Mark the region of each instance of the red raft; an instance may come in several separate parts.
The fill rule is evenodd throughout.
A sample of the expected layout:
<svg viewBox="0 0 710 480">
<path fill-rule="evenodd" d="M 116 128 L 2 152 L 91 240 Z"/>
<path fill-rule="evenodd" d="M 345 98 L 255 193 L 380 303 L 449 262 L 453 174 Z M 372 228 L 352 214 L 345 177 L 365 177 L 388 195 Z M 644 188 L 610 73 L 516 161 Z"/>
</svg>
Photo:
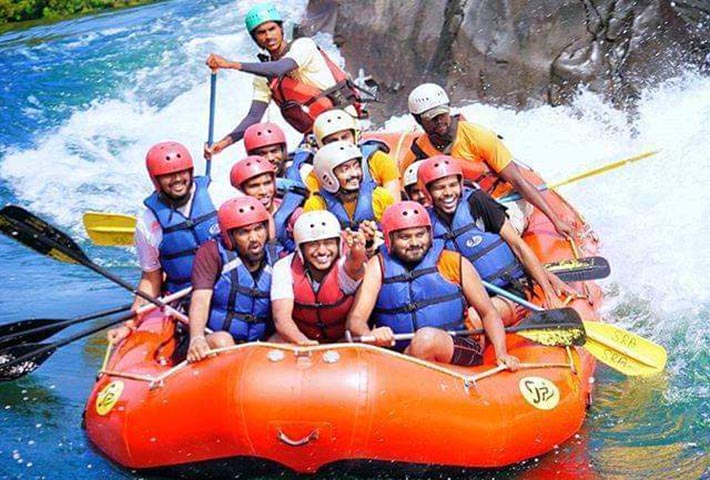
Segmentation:
<svg viewBox="0 0 710 480">
<path fill-rule="evenodd" d="M 141 469 L 176 466 L 205 461 L 250 457 L 272 461 L 298 472 L 311 473 L 328 464 L 346 460 L 368 460 L 464 467 L 501 467 L 546 453 L 575 434 L 581 428 L 591 396 L 595 359 L 582 348 L 544 347 L 510 333 L 507 340 L 509 351 L 520 358 L 525 368 L 513 373 L 496 368 L 493 352 L 488 348 L 483 366 L 468 368 L 428 363 L 384 349 L 362 344 L 338 344 L 304 348 L 266 343 L 241 344 L 197 364 L 175 363 L 172 359 L 176 347 L 174 320 L 155 314 L 144 320 L 139 330 L 118 347 L 105 365 L 86 405 L 85 422 L 88 438 L 109 458 L 122 466 Z M 546 218 L 535 210 L 524 237 L 544 263 L 595 254 L 598 243 L 590 227 L 558 194 L 545 191 L 544 195 L 553 208 L 578 227 L 578 240 L 574 247 L 556 234 Z M 598 319 L 601 291 L 593 282 L 571 284 L 581 294 L 569 303 L 586 321 Z M 383 138 L 396 148 L 400 135 Z M 542 183 L 533 172 L 525 172 L 538 183 Z"/>
</svg>

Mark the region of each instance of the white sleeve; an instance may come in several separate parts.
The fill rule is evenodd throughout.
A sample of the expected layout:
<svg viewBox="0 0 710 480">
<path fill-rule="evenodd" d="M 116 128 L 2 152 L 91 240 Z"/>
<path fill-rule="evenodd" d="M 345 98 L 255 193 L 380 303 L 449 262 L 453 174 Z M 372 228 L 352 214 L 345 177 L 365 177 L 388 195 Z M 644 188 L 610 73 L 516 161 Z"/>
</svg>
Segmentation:
<svg viewBox="0 0 710 480">
<path fill-rule="evenodd" d="M 161 267 L 159 256 L 159 246 L 162 241 L 162 229 L 156 218 L 150 210 L 146 210 L 144 214 L 137 220 L 134 238 L 135 247 L 136 247 L 139 264 L 143 272 L 152 272 L 160 269 Z"/>
<path fill-rule="evenodd" d="M 282 299 L 294 299 L 293 278 L 291 270 L 291 265 L 294 255 L 293 253 L 276 262 L 273 268 L 272 275 L 272 282 L 270 295 L 271 297 L 271 301 Z"/>
<path fill-rule="evenodd" d="M 347 273 L 344 267 L 344 264 L 346 259 L 344 256 L 339 259 L 336 268 L 338 268 L 338 279 L 339 285 L 341 289 L 346 295 L 353 295 L 361 283 L 363 279 L 357 280 L 352 279 Z"/>
<path fill-rule="evenodd" d="M 311 38 L 303 37 L 292 42 L 288 52 L 283 56 L 293 59 L 300 69 L 312 62 L 314 58 L 320 57 L 316 43 Z M 318 57 L 314 56 L 318 55 Z"/>
</svg>

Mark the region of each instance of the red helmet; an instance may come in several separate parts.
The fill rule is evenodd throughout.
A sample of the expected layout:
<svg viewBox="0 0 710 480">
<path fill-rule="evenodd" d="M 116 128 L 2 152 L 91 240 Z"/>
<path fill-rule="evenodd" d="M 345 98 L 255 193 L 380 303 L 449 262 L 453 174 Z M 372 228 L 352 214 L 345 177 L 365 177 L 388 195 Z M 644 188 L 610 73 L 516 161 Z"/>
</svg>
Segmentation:
<svg viewBox="0 0 710 480">
<path fill-rule="evenodd" d="M 245 150 L 249 154 L 256 149 L 267 146 L 281 144 L 286 144 L 286 138 L 284 133 L 280 127 L 274 123 L 267 122 L 265 123 L 259 123 L 252 125 L 246 129 L 243 137 Z"/>
<path fill-rule="evenodd" d="M 150 148 L 146 156 L 146 167 L 156 190 L 161 191 L 157 178 L 158 176 L 163 175 L 170 174 L 186 170 L 190 170 L 194 169 L 193 160 L 190 153 L 186 147 L 178 142 L 169 141 L 157 144 Z"/>
<path fill-rule="evenodd" d="M 417 227 L 427 227 L 431 230 L 431 220 L 426 208 L 417 202 L 411 201 L 402 201 L 387 208 L 383 215 L 381 222 L 386 248 L 391 253 L 391 241 L 390 234 L 395 231 Z"/>
<path fill-rule="evenodd" d="M 230 173 L 230 180 L 233 187 L 241 190 L 243 183 L 250 179 L 262 174 L 267 173 L 275 175 L 273 165 L 263 157 L 259 156 L 248 156 L 234 164 Z"/>
<path fill-rule="evenodd" d="M 258 223 L 268 222 L 270 215 L 264 206 L 259 201 L 252 197 L 245 196 L 230 199 L 223 203 L 218 210 L 218 221 L 223 241 L 228 249 L 234 249 L 235 247 L 229 234 L 231 230 Z"/>
<path fill-rule="evenodd" d="M 459 181 L 463 181 L 463 172 L 461 167 L 455 159 L 446 155 L 438 155 L 425 160 L 420 166 L 417 174 L 420 185 L 431 203 L 432 200 L 428 188 L 429 184 L 440 179 L 455 175 L 459 176 Z"/>
</svg>

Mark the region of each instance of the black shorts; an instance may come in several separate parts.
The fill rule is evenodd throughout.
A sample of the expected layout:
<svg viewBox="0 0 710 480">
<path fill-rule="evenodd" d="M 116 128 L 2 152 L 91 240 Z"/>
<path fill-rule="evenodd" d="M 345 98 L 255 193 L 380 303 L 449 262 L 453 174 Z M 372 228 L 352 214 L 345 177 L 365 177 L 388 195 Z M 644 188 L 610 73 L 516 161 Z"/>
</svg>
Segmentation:
<svg viewBox="0 0 710 480">
<path fill-rule="evenodd" d="M 453 337 L 454 347 L 454 351 L 450 363 L 455 365 L 464 366 L 470 366 L 481 365 L 483 358 L 481 347 L 479 343 L 475 338 L 467 337 Z"/>
</svg>

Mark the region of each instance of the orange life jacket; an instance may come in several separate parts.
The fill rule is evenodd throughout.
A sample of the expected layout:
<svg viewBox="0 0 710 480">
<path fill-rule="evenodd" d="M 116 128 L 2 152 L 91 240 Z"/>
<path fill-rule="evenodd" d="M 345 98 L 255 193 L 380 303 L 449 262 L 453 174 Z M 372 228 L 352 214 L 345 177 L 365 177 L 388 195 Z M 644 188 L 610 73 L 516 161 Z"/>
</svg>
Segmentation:
<svg viewBox="0 0 710 480">
<path fill-rule="evenodd" d="M 358 114 L 358 118 L 365 118 L 360 93 L 348 74 L 335 64 L 320 47 L 316 47 L 324 59 L 337 84 L 325 90 L 301 82 L 287 75 L 270 79 L 269 84 L 273 99 L 280 109 L 283 117 L 288 123 L 301 133 L 310 133 L 316 117 L 322 112 L 335 108 L 343 108 L 353 105 Z"/>
<path fill-rule="evenodd" d="M 291 267 L 294 283 L 294 306 L 292 318 L 302 333 L 311 339 L 326 343 L 337 341 L 343 337 L 345 333 L 346 318 L 354 299 L 353 295 L 346 295 L 339 286 L 337 266 L 333 266 L 321 283 L 316 293 L 307 275 L 302 261 L 299 255 L 294 255 Z"/>
</svg>

